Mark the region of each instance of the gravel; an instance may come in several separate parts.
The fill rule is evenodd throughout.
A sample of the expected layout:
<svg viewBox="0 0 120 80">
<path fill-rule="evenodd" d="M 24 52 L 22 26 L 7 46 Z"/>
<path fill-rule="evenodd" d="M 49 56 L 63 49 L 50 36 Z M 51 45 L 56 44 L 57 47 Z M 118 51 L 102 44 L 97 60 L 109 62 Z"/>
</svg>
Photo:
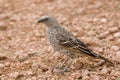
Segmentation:
<svg viewBox="0 0 120 80">
<path fill-rule="evenodd" d="M 118 0 L 114 0 L 108 1 L 110 0 L 23 0 L 0 0 L 0 80 L 120 80 L 120 18 L 119 5 L 120 1 Z M 81 57 L 75 60 L 71 67 L 70 68 L 71 71 L 63 74 L 58 74 L 54 73 L 54 75 L 51 70 L 58 62 L 61 62 L 67 57 L 54 51 L 52 47 L 50 46 L 46 37 L 45 36 L 45 28 L 43 24 L 41 24 L 37 25 L 36 23 L 40 16 L 45 15 L 47 14 L 52 15 L 54 15 L 61 24 L 70 31 L 78 38 L 79 38 L 87 44 L 91 48 L 96 52 L 102 55 L 110 60 L 114 63 L 115 63 L 115 66 L 110 66 L 109 64 L 105 63 L 99 66 L 94 66 L 95 64 L 100 63 L 98 59 L 93 59 L 89 60 L 89 59 L 85 57 Z"/>
</svg>

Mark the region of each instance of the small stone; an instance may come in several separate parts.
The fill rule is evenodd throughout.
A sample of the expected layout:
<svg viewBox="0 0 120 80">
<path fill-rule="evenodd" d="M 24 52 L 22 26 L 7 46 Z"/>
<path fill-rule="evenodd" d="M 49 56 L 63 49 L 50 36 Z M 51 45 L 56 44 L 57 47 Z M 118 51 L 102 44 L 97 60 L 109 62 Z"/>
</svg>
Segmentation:
<svg viewBox="0 0 120 80">
<path fill-rule="evenodd" d="M 59 80 L 59 77 L 57 75 L 54 75 L 50 80 Z M 49 79 L 48 79 L 49 80 Z"/>
<path fill-rule="evenodd" d="M 44 75 L 40 75 L 37 77 L 41 80 L 46 80 L 46 76 Z"/>
<path fill-rule="evenodd" d="M 98 51 L 98 52 L 102 53 L 100 52 L 103 52 L 103 48 L 99 48 Z"/>
<path fill-rule="evenodd" d="M 99 19 L 98 18 L 94 18 L 93 21 L 93 22 L 97 22 Z"/>
<path fill-rule="evenodd" d="M 107 74 L 108 70 L 106 67 L 103 67 L 101 71 L 100 70 L 100 74 Z"/>
<path fill-rule="evenodd" d="M 110 27 L 112 28 L 108 28 L 108 30 L 110 33 L 114 33 L 114 32 L 118 31 L 118 27 Z"/>
<path fill-rule="evenodd" d="M 114 33 L 113 37 L 116 37 L 114 38 L 119 37 L 120 37 L 120 32 L 116 32 L 118 33 Z"/>
<path fill-rule="evenodd" d="M 96 34 L 92 31 L 89 31 L 88 34 L 90 35 L 94 35 Z"/>
<path fill-rule="evenodd" d="M 7 67 L 11 66 L 10 65 L 10 62 L 6 62 L 5 65 Z"/>
<path fill-rule="evenodd" d="M 40 70 L 41 68 L 43 72 L 47 72 L 49 70 L 47 66 L 43 64 L 44 65 L 40 65 Z"/>
<path fill-rule="evenodd" d="M 2 31 L 7 29 L 7 25 L 3 22 L 0 22 L 0 30 L 2 30 Z"/>
<path fill-rule="evenodd" d="M 40 37 L 41 35 L 38 30 L 35 30 L 33 31 L 36 37 Z"/>
<path fill-rule="evenodd" d="M 76 72 L 72 74 L 71 73 L 71 77 L 75 79 L 79 79 L 77 78 L 81 77 L 81 73 L 80 72 Z"/>
<path fill-rule="evenodd" d="M 27 79 L 25 80 L 31 80 L 31 78 Z"/>
<path fill-rule="evenodd" d="M 31 80 L 36 80 L 38 79 L 34 76 L 29 79 Z"/>
<path fill-rule="evenodd" d="M 107 80 L 109 79 L 104 79 Z"/>
<path fill-rule="evenodd" d="M 120 38 L 115 41 L 115 45 L 120 46 Z"/>
<path fill-rule="evenodd" d="M 89 71 L 88 70 L 84 70 L 84 73 L 83 71 L 82 76 L 88 76 L 89 75 Z"/>
<path fill-rule="evenodd" d="M 98 36 L 103 39 L 103 38 L 107 37 L 107 36 L 109 33 L 109 31 L 107 31 L 102 33 Z"/>
<path fill-rule="evenodd" d="M 0 62 L 2 60 L 6 60 L 7 58 L 5 55 L 1 54 L 0 55 Z"/>
<path fill-rule="evenodd" d="M 118 76 L 116 80 L 120 80 L 120 76 Z"/>
<path fill-rule="evenodd" d="M 80 57 L 78 60 L 77 58 L 74 62 L 74 65 L 70 67 L 72 67 L 72 69 L 81 69 L 82 68 L 84 64 L 83 65 L 82 61 Z"/>
<path fill-rule="evenodd" d="M 0 63 L 0 69 L 2 69 L 6 66 L 4 64 Z"/>
<path fill-rule="evenodd" d="M 39 52 L 31 52 L 33 53 L 28 53 L 28 56 L 31 56 L 29 57 L 34 56 L 39 56 L 43 53 Z"/>
<path fill-rule="evenodd" d="M 120 51 L 119 51 L 116 53 L 119 58 L 120 58 Z"/>
<path fill-rule="evenodd" d="M 33 63 L 32 66 L 33 71 L 34 70 L 38 70 L 40 68 L 40 64 L 38 63 Z"/>
<path fill-rule="evenodd" d="M 33 73 L 30 69 L 29 71 L 25 71 L 26 74 L 30 76 L 34 74 Z"/>
<path fill-rule="evenodd" d="M 120 72 L 118 71 L 112 70 L 110 74 L 111 75 L 115 76 L 119 76 L 120 74 Z"/>
<path fill-rule="evenodd" d="M 111 49 L 112 50 L 116 52 L 119 51 L 120 48 L 117 46 L 112 46 Z"/>
<path fill-rule="evenodd" d="M 97 2 L 99 3 L 96 3 L 94 7 L 97 8 L 98 8 L 102 7 L 103 3 L 101 2 Z"/>
<path fill-rule="evenodd" d="M 105 62 L 104 60 L 100 60 L 97 64 L 94 65 L 95 67 L 103 65 Z"/>
<path fill-rule="evenodd" d="M 107 21 L 107 19 L 106 18 L 102 18 L 101 21 L 102 23 L 106 23 Z"/>
<path fill-rule="evenodd" d="M 84 76 L 83 75 L 82 80 L 90 80 L 89 76 Z"/>
<path fill-rule="evenodd" d="M 26 54 L 22 54 L 21 56 L 20 54 L 18 61 L 22 62 L 28 59 L 30 57 Z"/>
<path fill-rule="evenodd" d="M 111 41 L 115 40 L 113 39 L 115 38 L 111 35 L 112 36 L 108 36 L 107 39 Z"/>
<path fill-rule="evenodd" d="M 92 75 L 91 78 L 92 76 L 92 80 L 100 80 L 100 78 L 96 75 Z"/>
<path fill-rule="evenodd" d="M 10 73 L 9 76 L 10 77 L 15 79 L 19 76 L 19 72 L 12 72 L 14 73 Z"/>
</svg>

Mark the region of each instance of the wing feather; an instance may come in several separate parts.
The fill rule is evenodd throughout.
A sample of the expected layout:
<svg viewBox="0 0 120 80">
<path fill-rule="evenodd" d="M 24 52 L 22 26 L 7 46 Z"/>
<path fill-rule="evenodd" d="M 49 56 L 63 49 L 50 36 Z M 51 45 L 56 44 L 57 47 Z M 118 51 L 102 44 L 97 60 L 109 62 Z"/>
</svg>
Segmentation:
<svg viewBox="0 0 120 80">
<path fill-rule="evenodd" d="M 82 41 L 78 40 L 79 39 L 73 40 L 72 38 L 62 35 L 64 34 L 59 34 L 57 35 L 56 36 L 56 37 L 59 42 L 59 44 L 68 49 L 75 49 L 80 51 L 90 56 L 97 57 L 95 55 L 91 53 L 92 50 L 87 47 Z"/>
<path fill-rule="evenodd" d="M 69 37 L 71 36 L 68 37 L 63 35 L 63 34 L 60 34 L 56 35 L 56 37 L 59 42 L 59 44 L 68 49 L 71 48 L 75 50 L 75 49 L 80 51 L 87 55 L 94 57 L 100 58 L 108 62 L 112 65 L 113 65 L 113 63 L 107 59 L 100 55 L 95 53 L 96 52 L 94 52 L 89 48 L 88 48 L 86 44 L 85 44 L 81 41 L 77 39 L 73 39 Z"/>
</svg>

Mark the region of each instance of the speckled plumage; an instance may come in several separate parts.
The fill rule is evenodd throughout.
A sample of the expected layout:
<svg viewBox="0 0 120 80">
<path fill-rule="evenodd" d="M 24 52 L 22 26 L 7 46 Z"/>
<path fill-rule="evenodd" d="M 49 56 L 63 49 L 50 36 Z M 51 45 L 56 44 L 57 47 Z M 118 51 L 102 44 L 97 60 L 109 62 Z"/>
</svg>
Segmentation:
<svg viewBox="0 0 120 80">
<path fill-rule="evenodd" d="M 110 64 L 114 64 L 112 62 L 98 54 L 97 54 L 90 49 L 81 41 L 76 38 L 72 33 L 68 31 L 60 25 L 54 17 L 48 16 L 42 16 L 40 20 L 37 22 L 42 22 L 46 24 L 46 27 L 47 35 L 51 45 L 52 45 L 55 50 L 63 53 L 69 57 L 72 58 L 80 57 L 81 55 L 85 55 L 93 57 L 100 58 L 110 63 Z"/>
<path fill-rule="evenodd" d="M 61 45 L 60 40 L 64 40 L 66 38 L 67 40 L 67 37 L 72 38 L 74 41 L 75 38 L 72 34 L 67 31 L 62 27 L 59 26 L 61 25 L 57 25 L 52 27 L 47 27 L 46 31 L 47 31 L 48 38 L 50 42 L 50 43 L 55 50 L 63 53 L 68 56 L 72 58 L 74 57 L 74 53 L 71 51 L 66 49 L 64 46 L 60 45 L 60 43 Z M 63 37 L 66 36 L 65 38 Z M 63 35 L 65 36 L 62 36 Z"/>
</svg>

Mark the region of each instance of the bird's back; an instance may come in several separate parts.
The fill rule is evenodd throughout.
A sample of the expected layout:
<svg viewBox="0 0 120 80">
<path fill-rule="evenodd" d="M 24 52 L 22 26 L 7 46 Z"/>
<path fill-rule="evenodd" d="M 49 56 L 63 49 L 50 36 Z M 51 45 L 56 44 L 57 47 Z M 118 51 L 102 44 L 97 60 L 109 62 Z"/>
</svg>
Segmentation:
<svg viewBox="0 0 120 80">
<path fill-rule="evenodd" d="M 70 38 L 73 39 L 75 39 L 74 35 L 61 26 L 59 25 L 57 26 L 51 27 L 47 27 L 46 31 L 47 31 L 48 38 L 50 43 L 54 48 L 58 50 L 62 48 L 64 47 L 61 47 L 60 43 L 59 45 L 60 40 L 66 40 Z"/>
</svg>

